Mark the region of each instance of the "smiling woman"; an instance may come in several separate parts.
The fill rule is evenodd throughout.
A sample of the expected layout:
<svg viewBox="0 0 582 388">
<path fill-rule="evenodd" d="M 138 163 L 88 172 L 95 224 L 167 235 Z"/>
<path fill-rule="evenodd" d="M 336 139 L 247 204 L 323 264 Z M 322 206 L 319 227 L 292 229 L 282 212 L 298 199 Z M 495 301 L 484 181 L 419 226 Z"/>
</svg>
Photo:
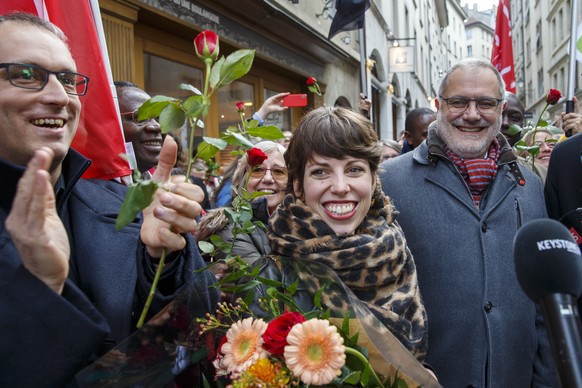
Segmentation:
<svg viewBox="0 0 582 388">
<path fill-rule="evenodd" d="M 422 360 L 426 351 L 426 316 L 418 287 L 415 265 L 401 229 L 395 219 L 396 213 L 390 199 L 383 194 L 376 175 L 382 152 L 381 145 L 370 121 L 362 115 L 341 107 L 321 107 L 310 112 L 302 118 L 291 140 L 285 156 L 288 172 L 287 195 L 270 219 L 268 234 L 273 254 L 316 261 L 330 267 L 353 292 L 417 359 Z"/>
<path fill-rule="evenodd" d="M 287 170 L 285 166 L 284 154 L 286 150 L 284 146 L 272 141 L 263 141 L 254 145 L 253 150 L 259 150 L 266 155 L 266 159 L 261 158 L 259 164 L 254 165 L 248 161 L 249 153 L 242 156 L 233 177 L 233 183 L 232 196 L 234 197 L 245 189 L 250 193 L 261 193 L 260 197 L 256 198 L 251 204 L 253 216 L 251 222 L 261 221 L 266 226 L 270 216 L 283 199 L 285 194 L 285 189 L 287 185 Z M 233 244 L 231 254 L 240 256 L 246 263 L 252 263 L 262 256 L 270 252 L 269 244 L 265 229 L 258 227 L 250 233 L 233 233 L 234 225 L 227 216 L 228 208 L 220 208 L 210 212 L 200 221 L 197 237 L 199 241 L 207 241 L 212 235 L 217 235 L 227 244 Z M 222 273 L 227 267 L 221 263 L 211 268 L 217 273 Z M 223 259 L 228 255 L 218 250 L 212 259 Z"/>
</svg>

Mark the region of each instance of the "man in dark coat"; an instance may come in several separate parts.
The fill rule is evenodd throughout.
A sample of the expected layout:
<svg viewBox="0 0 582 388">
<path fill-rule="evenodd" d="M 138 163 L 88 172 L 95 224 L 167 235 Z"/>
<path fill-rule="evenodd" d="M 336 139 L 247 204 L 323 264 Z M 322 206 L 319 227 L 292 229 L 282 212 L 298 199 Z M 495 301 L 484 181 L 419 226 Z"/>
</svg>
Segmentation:
<svg viewBox="0 0 582 388">
<path fill-rule="evenodd" d="M 193 284 L 206 296 L 199 307 L 201 311 L 210 311 L 215 300 L 206 294 L 213 277 L 207 272 L 192 273 L 204 265 L 189 234 L 196 226 L 195 218 L 200 212 L 199 191 L 188 183 L 170 185 L 170 192 L 159 190 L 153 203 L 126 228 L 115 232 L 115 220 L 126 191 L 126 187 L 114 182 L 79 179 L 91 162 L 69 148 L 78 125 L 81 106 L 80 96 L 87 90 L 87 78 L 79 74 L 62 33 L 51 24 L 25 14 L 0 15 L 0 127 L 0 242 L 0 339 L 3 350 L 0 354 L 0 387 L 65 387 L 88 362 L 117 344 L 131 333 L 143 307 L 162 251 L 165 247 L 169 253 L 152 305 L 150 316 L 158 311 L 178 293 Z M 157 170 L 153 178 L 161 182 L 169 181 L 170 171 L 175 160 L 176 144 L 169 138 L 162 150 Z"/>
</svg>

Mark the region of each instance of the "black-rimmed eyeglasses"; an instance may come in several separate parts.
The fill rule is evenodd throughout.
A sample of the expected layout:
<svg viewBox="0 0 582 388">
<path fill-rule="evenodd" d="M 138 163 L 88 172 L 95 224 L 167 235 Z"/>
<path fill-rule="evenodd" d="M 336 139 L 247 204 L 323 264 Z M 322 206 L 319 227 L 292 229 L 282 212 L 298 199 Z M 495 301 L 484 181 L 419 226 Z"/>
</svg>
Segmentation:
<svg viewBox="0 0 582 388">
<path fill-rule="evenodd" d="M 129 112 L 122 112 L 120 113 L 122 117 L 130 117 L 131 120 L 136 124 L 140 126 L 143 126 L 153 121 L 158 122 L 159 122 L 159 117 L 147 118 L 142 120 L 138 120 L 138 112 L 139 108 L 133 111 Z"/>
<path fill-rule="evenodd" d="M 467 110 L 469 106 L 471 101 L 475 101 L 477 110 L 483 114 L 490 114 L 496 111 L 499 105 L 503 100 L 491 97 L 470 98 L 458 96 L 447 98 L 440 96 L 440 99 L 446 102 L 450 111 L 453 113 L 463 113 Z"/>
<path fill-rule="evenodd" d="M 17 63 L 0 63 L 0 68 L 5 68 L 8 80 L 12 86 L 27 89 L 38 90 L 42 90 L 48 82 L 50 74 L 54 74 L 63 87 L 66 93 L 70 95 L 76 95 L 81 96 L 86 94 L 90 77 L 84 75 L 68 71 L 51 71 L 37 65 Z"/>
</svg>

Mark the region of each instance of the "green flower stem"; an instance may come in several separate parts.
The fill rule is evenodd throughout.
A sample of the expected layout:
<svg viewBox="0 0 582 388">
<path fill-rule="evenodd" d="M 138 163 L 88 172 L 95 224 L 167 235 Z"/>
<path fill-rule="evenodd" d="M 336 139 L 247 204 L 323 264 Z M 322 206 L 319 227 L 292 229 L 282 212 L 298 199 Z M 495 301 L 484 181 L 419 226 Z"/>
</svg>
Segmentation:
<svg viewBox="0 0 582 388">
<path fill-rule="evenodd" d="M 188 183 L 192 166 L 196 159 L 198 153 L 193 156 L 194 148 L 195 129 L 198 121 L 198 117 L 194 118 L 195 119 L 190 118 L 190 122 L 191 130 L 189 142 L 188 153 L 188 165 L 185 178 Z M 213 60 L 212 58 L 208 58 L 204 60 L 206 67 L 204 84 L 203 101 L 204 105 L 208 103 L 208 93 L 210 82 L 210 77 Z"/>
<path fill-rule="evenodd" d="M 384 385 L 374 370 L 369 363 L 369 362 L 363 354 L 358 351 L 354 349 L 349 347 L 345 347 L 345 353 L 351 355 L 355 356 L 363 365 L 367 365 L 369 367 L 370 373 L 370 379 L 373 384 L 371 385 L 379 387 L 383 387 Z"/>
<path fill-rule="evenodd" d="M 541 119 L 542 117 L 549 105 L 547 102 L 539 116 L 535 125 L 533 129 L 532 140 L 534 143 L 535 145 L 535 137 L 537 133 L 537 129 L 541 121 Z M 532 155 L 532 168 L 534 168 L 535 164 L 535 155 Z"/>
<path fill-rule="evenodd" d="M 147 314 L 156 291 L 157 287 L 163 268 L 165 264 L 165 259 L 167 254 L 167 250 L 168 249 L 164 248 L 161 255 L 152 285 L 145 304 L 138 322 L 136 326 L 139 330 L 143 326 Z"/>
</svg>

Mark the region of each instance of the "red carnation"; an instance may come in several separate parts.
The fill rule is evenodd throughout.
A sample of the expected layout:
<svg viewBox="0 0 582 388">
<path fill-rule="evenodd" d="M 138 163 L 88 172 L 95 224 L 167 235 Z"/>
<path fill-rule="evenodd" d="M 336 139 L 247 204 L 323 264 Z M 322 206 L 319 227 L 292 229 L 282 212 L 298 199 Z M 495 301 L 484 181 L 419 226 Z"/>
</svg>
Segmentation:
<svg viewBox="0 0 582 388">
<path fill-rule="evenodd" d="M 561 93 L 559 90 L 555 89 L 550 89 L 550 90 L 546 98 L 546 100 L 547 104 L 552 105 L 553 105 L 557 104 L 561 97 Z"/>
<path fill-rule="evenodd" d="M 254 167 L 262 164 L 268 157 L 263 151 L 258 148 L 252 148 L 246 151 L 248 160 L 248 165 L 252 167 Z"/>
<path fill-rule="evenodd" d="M 237 112 L 241 113 L 245 112 L 244 111 L 245 106 L 243 101 L 240 101 L 236 103 L 236 108 Z"/>
<path fill-rule="evenodd" d="M 212 31 L 208 30 L 204 30 L 195 37 L 194 41 L 194 45 L 196 53 L 199 58 L 203 60 L 210 59 L 214 59 L 218 56 L 219 50 L 219 39 L 217 35 Z"/>
<path fill-rule="evenodd" d="M 311 76 L 307 79 L 306 83 L 308 86 L 312 86 L 316 84 L 317 82 L 316 78 L 315 78 Z"/>
<path fill-rule="evenodd" d="M 266 351 L 273 355 L 279 355 L 284 353 L 284 349 L 287 344 L 287 337 L 292 327 L 295 325 L 306 321 L 305 317 L 301 314 L 297 312 L 286 312 L 269 323 L 263 337 L 264 342 L 263 347 Z"/>
</svg>

